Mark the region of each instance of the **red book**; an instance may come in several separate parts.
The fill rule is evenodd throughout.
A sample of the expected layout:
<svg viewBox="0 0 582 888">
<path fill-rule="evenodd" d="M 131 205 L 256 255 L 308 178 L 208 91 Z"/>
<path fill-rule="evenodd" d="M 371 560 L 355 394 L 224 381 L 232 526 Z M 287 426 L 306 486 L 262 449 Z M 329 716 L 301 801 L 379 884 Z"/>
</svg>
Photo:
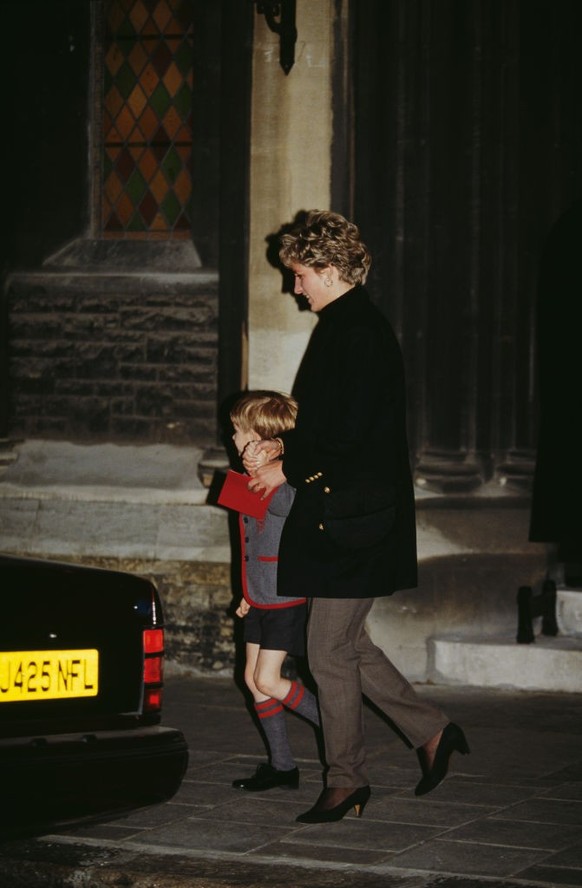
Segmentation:
<svg viewBox="0 0 582 888">
<path fill-rule="evenodd" d="M 251 479 L 248 475 L 239 473 L 228 469 L 225 481 L 218 497 L 218 504 L 238 512 L 260 519 L 264 518 L 269 502 L 274 494 L 275 490 L 264 499 L 261 499 L 261 494 L 250 491 L 247 486 Z"/>
</svg>

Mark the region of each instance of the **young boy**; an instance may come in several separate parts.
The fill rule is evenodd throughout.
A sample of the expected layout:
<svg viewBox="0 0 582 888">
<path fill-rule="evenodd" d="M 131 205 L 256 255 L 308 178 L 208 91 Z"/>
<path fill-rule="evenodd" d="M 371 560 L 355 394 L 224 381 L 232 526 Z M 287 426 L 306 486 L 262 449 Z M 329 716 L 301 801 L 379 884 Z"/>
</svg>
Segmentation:
<svg viewBox="0 0 582 888">
<path fill-rule="evenodd" d="M 292 504 L 296 491 L 285 482 L 275 492 L 262 519 L 240 514 L 243 596 L 236 612 L 244 621 L 244 638 L 246 645 L 245 681 L 254 699 L 254 705 L 268 745 L 270 762 L 258 765 L 254 776 L 233 780 L 233 787 L 249 791 L 262 791 L 277 787 L 296 789 L 299 784 L 299 773 L 288 742 L 284 708 L 293 711 L 319 727 L 319 714 L 315 697 L 305 686 L 281 676 L 281 669 L 287 654 L 304 657 L 305 647 L 306 598 L 277 597 L 277 564 L 279 543 L 284 522 Z M 236 402 L 230 414 L 234 429 L 233 440 L 239 455 L 262 439 L 274 438 L 294 426 L 297 413 L 297 403 L 292 397 L 272 391 L 248 392 Z"/>
</svg>

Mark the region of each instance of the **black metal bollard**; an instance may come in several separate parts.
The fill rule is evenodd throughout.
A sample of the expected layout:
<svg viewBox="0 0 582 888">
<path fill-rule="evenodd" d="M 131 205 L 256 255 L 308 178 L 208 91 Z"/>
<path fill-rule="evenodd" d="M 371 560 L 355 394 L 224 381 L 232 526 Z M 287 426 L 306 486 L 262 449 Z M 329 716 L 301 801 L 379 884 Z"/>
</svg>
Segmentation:
<svg viewBox="0 0 582 888">
<path fill-rule="evenodd" d="M 546 636 L 556 636 L 558 632 L 556 617 L 556 586 L 554 580 L 546 579 L 543 584 L 541 594 L 534 596 L 531 586 L 520 586 L 517 596 L 518 614 L 518 621 L 517 642 L 521 644 L 528 644 L 535 641 L 532 622 L 535 617 L 542 616 L 542 634 Z"/>
</svg>

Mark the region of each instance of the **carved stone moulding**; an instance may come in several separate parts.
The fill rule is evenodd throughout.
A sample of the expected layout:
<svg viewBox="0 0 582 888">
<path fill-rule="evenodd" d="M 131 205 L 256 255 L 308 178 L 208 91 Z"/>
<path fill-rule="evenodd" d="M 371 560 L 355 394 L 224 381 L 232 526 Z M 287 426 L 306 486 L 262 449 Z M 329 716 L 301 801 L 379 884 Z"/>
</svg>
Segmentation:
<svg viewBox="0 0 582 888">
<path fill-rule="evenodd" d="M 535 469 L 535 454 L 531 451 L 512 450 L 505 453 L 495 467 L 494 477 L 498 484 L 503 487 L 507 486 L 522 493 L 530 493 Z"/>
<path fill-rule="evenodd" d="M 414 472 L 414 482 L 417 487 L 441 493 L 469 493 L 480 487 L 485 482 L 485 475 L 482 463 L 475 455 L 461 452 L 435 451 L 423 452 Z"/>
</svg>

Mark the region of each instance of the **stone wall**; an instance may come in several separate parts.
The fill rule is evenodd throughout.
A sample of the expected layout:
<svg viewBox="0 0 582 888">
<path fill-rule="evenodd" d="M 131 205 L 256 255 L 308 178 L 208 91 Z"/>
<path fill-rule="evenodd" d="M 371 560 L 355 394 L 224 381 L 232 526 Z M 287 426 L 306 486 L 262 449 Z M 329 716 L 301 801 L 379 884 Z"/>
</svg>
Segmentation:
<svg viewBox="0 0 582 888">
<path fill-rule="evenodd" d="M 218 328 L 218 278 L 214 272 L 164 273 L 92 273 L 44 270 L 11 274 L 6 283 L 9 324 L 9 432 L 11 436 L 182 444 L 194 442 L 201 446 L 212 446 L 216 441 Z"/>
</svg>

